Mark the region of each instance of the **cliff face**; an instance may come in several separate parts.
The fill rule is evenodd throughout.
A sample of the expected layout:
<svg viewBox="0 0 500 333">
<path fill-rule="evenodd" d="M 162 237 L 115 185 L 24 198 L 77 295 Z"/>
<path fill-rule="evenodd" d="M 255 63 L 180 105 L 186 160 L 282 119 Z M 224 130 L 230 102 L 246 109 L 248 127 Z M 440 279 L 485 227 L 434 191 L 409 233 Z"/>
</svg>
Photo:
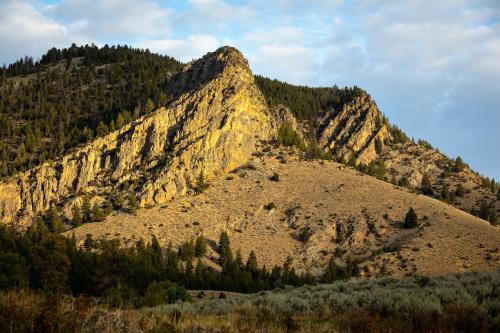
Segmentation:
<svg viewBox="0 0 500 333">
<path fill-rule="evenodd" d="M 330 152 L 337 157 L 343 157 L 347 159 L 354 157 L 358 163 L 367 163 L 376 158 L 375 142 L 377 138 L 383 141 L 390 136 L 387 127 L 382 121 L 382 115 L 375 103 L 368 94 L 364 94 L 356 98 L 350 103 L 343 106 L 342 110 L 338 111 L 333 110 L 326 112 L 324 116 L 319 120 L 319 129 L 317 133 L 319 145 L 326 151 Z"/>
<path fill-rule="evenodd" d="M 45 163 L 27 172 L 19 174 L 0 184 L 0 220 L 5 223 L 16 221 L 30 223 L 36 215 L 47 210 L 52 203 L 63 208 L 78 199 L 85 193 L 97 198 L 105 198 L 112 193 L 135 193 L 142 206 L 164 202 L 176 196 L 185 194 L 194 186 L 201 173 L 207 180 L 220 173 L 226 172 L 246 162 L 255 149 L 258 142 L 271 139 L 277 133 L 262 95 L 254 83 L 254 79 L 246 61 L 240 52 L 226 46 L 186 66 L 176 79 L 176 84 L 168 87 L 178 98 L 167 108 L 161 108 L 81 148 L 76 149 L 58 160 Z"/>
</svg>

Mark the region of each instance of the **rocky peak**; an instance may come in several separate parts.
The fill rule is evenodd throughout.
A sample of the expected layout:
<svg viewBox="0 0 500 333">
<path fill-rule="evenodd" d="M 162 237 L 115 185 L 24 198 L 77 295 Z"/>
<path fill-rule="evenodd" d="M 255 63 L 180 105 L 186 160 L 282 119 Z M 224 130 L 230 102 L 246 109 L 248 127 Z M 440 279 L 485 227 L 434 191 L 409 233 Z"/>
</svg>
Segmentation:
<svg viewBox="0 0 500 333">
<path fill-rule="evenodd" d="M 237 74 L 242 78 L 247 79 L 253 78 L 248 62 L 240 51 L 232 47 L 224 46 L 213 52 L 208 53 L 200 59 L 189 63 L 176 75 L 167 83 L 167 89 L 172 95 L 177 97 L 181 94 L 190 91 L 195 90 L 208 82 L 224 76 L 229 73 L 232 75 Z"/>
<path fill-rule="evenodd" d="M 383 122 L 383 118 L 381 113 L 376 104 L 368 94 L 364 93 L 361 96 L 357 97 L 350 103 L 343 106 L 341 110 L 328 110 L 319 121 L 318 131 L 317 133 L 319 145 L 326 151 L 330 152 L 336 156 L 348 159 L 354 157 L 358 163 L 367 163 L 376 158 L 375 141 L 379 138 L 383 143 L 390 135 L 387 127 Z"/>
<path fill-rule="evenodd" d="M 176 196 L 189 193 L 196 185 L 200 175 L 208 179 L 246 163 L 260 141 L 269 140 L 275 135 L 276 129 L 273 125 L 272 118 L 259 89 L 255 85 L 253 76 L 244 57 L 235 48 L 223 47 L 186 66 L 167 87 L 177 98 L 166 108 L 161 108 L 81 148 L 75 150 L 55 161 L 49 161 L 38 167 L 10 178 L 0 184 L 0 220 L 5 223 L 19 221 L 29 224 L 36 215 L 48 210 L 54 204 L 67 213 L 73 204 L 80 201 L 83 193 L 87 193 L 97 202 L 108 199 L 112 195 L 120 193 L 125 196 L 134 195 L 139 199 L 140 205 L 145 206 L 166 201 Z"/>
</svg>

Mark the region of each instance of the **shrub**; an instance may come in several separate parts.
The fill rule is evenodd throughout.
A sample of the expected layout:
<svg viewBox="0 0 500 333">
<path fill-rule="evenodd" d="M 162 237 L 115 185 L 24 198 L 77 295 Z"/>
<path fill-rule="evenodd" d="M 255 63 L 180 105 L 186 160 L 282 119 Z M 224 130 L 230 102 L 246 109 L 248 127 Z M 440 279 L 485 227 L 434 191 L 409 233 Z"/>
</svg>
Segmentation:
<svg viewBox="0 0 500 333">
<path fill-rule="evenodd" d="M 303 139 L 293 128 L 290 124 L 286 123 L 281 126 L 278 131 L 277 142 L 279 145 L 290 146 L 295 146 L 301 150 L 305 150 L 306 146 Z"/>
<path fill-rule="evenodd" d="M 398 185 L 402 187 L 409 187 L 410 183 L 407 177 L 403 176 L 399 179 Z"/>
<path fill-rule="evenodd" d="M 461 183 L 459 183 L 456 188 L 455 191 L 455 195 L 458 197 L 463 197 L 465 193 L 463 186 Z"/>
<path fill-rule="evenodd" d="M 129 213 L 135 213 L 135 212 L 139 207 L 135 194 L 131 194 L 129 197 L 129 204 L 128 209 Z"/>
<path fill-rule="evenodd" d="M 280 177 L 278 173 L 274 172 L 274 173 L 270 178 L 269 176 L 269 180 L 276 182 L 278 182 L 280 179 Z"/>
<path fill-rule="evenodd" d="M 305 227 L 301 229 L 298 236 L 299 241 L 303 242 L 304 243 L 308 241 L 312 235 L 312 231 L 309 227 Z"/>
<path fill-rule="evenodd" d="M 203 172 L 200 172 L 199 177 L 198 175 L 197 183 L 195 189 L 194 189 L 196 194 L 200 194 L 204 192 L 207 188 L 208 190 L 209 185 L 206 181 Z"/>
<path fill-rule="evenodd" d="M 271 202 L 269 203 L 265 205 L 264 204 L 264 209 L 268 210 L 272 210 L 276 208 L 276 206 L 274 202 Z"/>
</svg>

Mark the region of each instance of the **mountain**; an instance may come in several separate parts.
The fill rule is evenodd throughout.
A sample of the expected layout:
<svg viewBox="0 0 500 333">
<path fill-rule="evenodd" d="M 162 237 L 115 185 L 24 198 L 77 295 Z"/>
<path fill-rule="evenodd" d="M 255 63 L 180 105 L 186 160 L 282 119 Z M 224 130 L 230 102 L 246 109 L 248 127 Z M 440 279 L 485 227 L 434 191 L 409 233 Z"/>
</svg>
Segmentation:
<svg viewBox="0 0 500 333">
<path fill-rule="evenodd" d="M 355 260 L 365 275 L 402 275 L 414 272 L 436 275 L 445 272 L 498 269 L 500 262 L 498 250 L 500 231 L 494 225 L 499 205 L 496 195 L 498 184 L 473 172 L 459 159 L 451 160 L 423 141 L 414 143 L 386 119 L 368 93 L 359 88 L 313 88 L 296 86 L 252 75 L 246 60 L 237 49 L 224 47 L 183 66 L 164 58 L 170 65 L 160 67 L 148 94 L 137 93 L 152 100 L 141 102 L 141 97 L 130 98 L 132 105 L 138 104 L 137 112 L 119 112 L 115 119 L 115 107 L 102 117 L 106 120 L 82 142 L 68 141 L 58 158 L 38 161 L 39 165 L 22 172 L 8 174 L 0 184 L 0 217 L 2 221 L 28 227 L 40 218 L 50 224 L 59 213 L 67 223 L 65 228 L 68 235 L 74 234 L 79 245 L 83 245 L 88 233 L 98 238 L 119 238 L 124 246 L 154 235 L 164 247 L 171 241 L 175 247 L 203 233 L 213 244 L 224 230 L 246 258 L 253 249 L 265 265 L 281 264 L 290 256 L 296 268 L 318 274 L 333 260 L 344 266 Z M 63 70 L 62 76 L 77 77 L 87 69 L 85 53 L 79 65 L 66 50 L 67 68 L 62 68 L 56 51 L 52 65 L 41 65 L 22 76 L 10 76 L 2 86 L 2 91 L 12 92 L 16 81 L 36 90 L 34 83 L 47 73 Z M 415 209 L 419 228 L 403 229 L 406 214 L 411 207 Z M 71 230 L 71 218 L 81 209 L 88 222 Z M 113 65 L 102 64 L 98 66 L 122 68 L 128 61 L 126 49 Z M 216 265 L 218 253 L 213 249 L 204 260 L 209 264 Z M 478 214 L 491 223 L 457 209 L 453 205 Z M 11 140 L 24 140 L 29 136 L 22 131 Z M 77 87 L 83 91 L 90 89 L 88 83 Z M 127 90 L 127 84 L 119 80 L 121 89 Z M 31 120 L 24 119 L 20 123 L 28 124 Z M 7 154 L 6 164 L 12 163 Z M 101 210 L 109 215 L 103 218 Z"/>
</svg>

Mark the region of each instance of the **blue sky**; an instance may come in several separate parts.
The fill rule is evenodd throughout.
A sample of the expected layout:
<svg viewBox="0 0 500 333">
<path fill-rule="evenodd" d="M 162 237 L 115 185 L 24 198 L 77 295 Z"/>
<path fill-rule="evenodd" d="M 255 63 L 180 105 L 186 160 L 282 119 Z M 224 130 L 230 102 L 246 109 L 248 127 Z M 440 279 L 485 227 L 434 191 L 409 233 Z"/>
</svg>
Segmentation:
<svg viewBox="0 0 500 333">
<path fill-rule="evenodd" d="M 283 0 L 267 1 L 191 0 L 187 1 L 135 0 L 0 0 L 0 63 L 8 63 L 26 54 L 38 57 L 51 46 L 64 47 L 72 43 L 118 43 L 141 47 L 189 61 L 223 45 L 231 45 L 240 49 L 249 60 L 252 70 L 256 73 L 294 83 L 316 86 L 357 85 L 367 90 L 374 98 L 383 112 L 412 137 L 426 139 L 451 157 L 462 156 L 473 168 L 490 177 L 500 178 L 500 0 L 409 0 L 403 1 L 381 0 Z"/>
</svg>

